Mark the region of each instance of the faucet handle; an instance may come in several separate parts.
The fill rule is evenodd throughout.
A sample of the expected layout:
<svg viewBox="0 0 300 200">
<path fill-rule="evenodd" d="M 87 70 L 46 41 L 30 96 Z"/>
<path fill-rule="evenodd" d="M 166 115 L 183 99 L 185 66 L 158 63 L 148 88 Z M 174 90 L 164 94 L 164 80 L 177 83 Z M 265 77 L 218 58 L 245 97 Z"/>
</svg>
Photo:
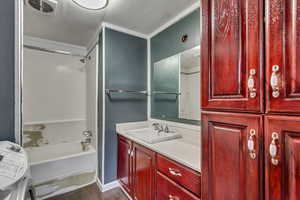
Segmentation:
<svg viewBox="0 0 300 200">
<path fill-rule="evenodd" d="M 85 132 L 84 130 L 82 134 L 86 137 L 92 137 L 92 132 L 89 130 L 85 130 Z"/>
<path fill-rule="evenodd" d="M 153 123 L 152 126 L 153 126 L 155 130 L 159 130 L 159 125 L 161 124 L 157 123 Z"/>
<path fill-rule="evenodd" d="M 166 124 L 164 131 L 164 132 L 169 133 L 170 131 L 168 125 Z"/>
</svg>

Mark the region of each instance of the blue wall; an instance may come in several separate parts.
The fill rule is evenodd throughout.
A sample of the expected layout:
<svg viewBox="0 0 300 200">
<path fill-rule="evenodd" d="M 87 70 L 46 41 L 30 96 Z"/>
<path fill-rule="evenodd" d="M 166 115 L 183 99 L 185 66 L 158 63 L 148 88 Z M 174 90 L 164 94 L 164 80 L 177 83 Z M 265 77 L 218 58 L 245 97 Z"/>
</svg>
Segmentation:
<svg viewBox="0 0 300 200">
<path fill-rule="evenodd" d="M 158 34 L 151 38 L 151 49 L 152 75 L 155 73 L 153 69 L 154 63 L 192 48 L 196 46 L 200 45 L 200 8 L 193 12 L 189 15 L 179 21 Z M 151 99 L 151 109 L 152 107 L 151 116 L 154 118 L 163 118 L 162 115 L 164 115 L 168 119 L 174 119 L 178 118 L 178 98 L 174 97 L 174 95 L 153 95 Z M 188 35 L 188 39 L 184 44 L 181 40 L 182 36 L 186 34 Z M 158 87 L 157 84 L 153 84 L 154 83 L 153 76 L 152 76 L 152 90 L 154 90 Z M 172 80 L 178 80 L 178 74 L 174 73 Z M 170 80 L 170 77 L 160 79 Z M 178 92 L 176 91 L 162 91 L 165 92 Z M 173 74 L 167 73 L 165 75 L 169 76 Z"/>
<path fill-rule="evenodd" d="M 103 131 L 103 86 L 103 41 L 103 37 L 102 32 L 99 36 L 99 51 L 98 60 L 99 64 L 98 69 L 98 112 L 98 147 L 99 145 L 98 152 L 98 176 L 101 182 L 102 183 L 103 183 L 102 176 L 102 171 L 103 173 L 102 167 L 103 167 L 102 163 L 103 159 L 102 149 L 103 143 L 103 138 L 101 134 Z"/>
<path fill-rule="evenodd" d="M 106 28 L 105 33 L 105 89 L 138 90 L 147 90 L 147 40 L 116 31 Z M 117 180 L 117 136 L 115 127 L 116 123 L 130 122 L 147 120 L 147 96 L 139 94 L 112 94 L 110 98 L 107 94 L 106 96 L 105 103 L 105 170 L 104 184 Z"/>
<path fill-rule="evenodd" d="M 14 30 L 15 22 L 14 24 L 15 17 L 14 4 L 15 0 L 1 0 L 0 13 L 0 62 L 0 123 L 0 140 L 7 140 L 14 141 L 14 79 L 14 45 L 14 37 L 15 33 Z"/>
</svg>

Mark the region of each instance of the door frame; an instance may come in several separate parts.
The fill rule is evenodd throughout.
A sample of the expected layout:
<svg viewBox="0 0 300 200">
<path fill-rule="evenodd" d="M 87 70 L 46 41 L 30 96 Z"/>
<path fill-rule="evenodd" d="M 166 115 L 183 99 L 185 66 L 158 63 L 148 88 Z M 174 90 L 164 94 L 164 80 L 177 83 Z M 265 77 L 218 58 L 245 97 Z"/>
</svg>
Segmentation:
<svg viewBox="0 0 300 200">
<path fill-rule="evenodd" d="M 23 106 L 22 97 L 23 75 L 23 1 L 21 0 L 14 0 L 15 6 L 15 45 L 14 43 L 15 51 L 14 67 L 15 73 L 15 87 L 14 96 L 15 94 L 14 101 L 14 131 L 15 141 L 16 143 L 21 145 L 22 143 L 22 116 Z"/>
</svg>

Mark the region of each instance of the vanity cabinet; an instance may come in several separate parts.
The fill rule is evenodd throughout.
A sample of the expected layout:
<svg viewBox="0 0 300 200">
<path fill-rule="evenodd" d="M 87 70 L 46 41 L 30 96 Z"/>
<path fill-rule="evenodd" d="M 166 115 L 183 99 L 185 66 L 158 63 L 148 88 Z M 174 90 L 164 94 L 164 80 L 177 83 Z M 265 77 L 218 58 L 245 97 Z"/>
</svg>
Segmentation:
<svg viewBox="0 0 300 200">
<path fill-rule="evenodd" d="M 262 142 L 262 125 L 263 121 L 261 115 L 247 114 L 221 113 L 214 112 L 202 112 L 202 181 L 201 185 L 202 193 L 201 200 L 242 200 L 257 200 L 261 199 L 262 193 L 262 166 L 261 168 L 263 153 L 261 152 Z"/>
<path fill-rule="evenodd" d="M 300 114 L 300 55 L 299 51 L 300 45 L 300 1 L 298 0 L 266 0 L 266 25 L 266 31 L 265 29 L 266 39 L 265 45 L 266 53 L 266 111 L 270 113 L 287 113 Z"/>
<path fill-rule="evenodd" d="M 117 177 L 119 181 L 122 186 L 126 191 L 128 194 L 132 194 L 132 175 L 131 177 L 132 169 L 132 161 L 131 157 L 132 149 L 132 142 L 124 137 L 123 137 L 119 135 L 118 138 L 118 160 Z"/>
<path fill-rule="evenodd" d="M 156 159 L 157 157 L 157 170 L 165 175 L 174 181 L 178 184 L 184 187 L 191 192 L 197 195 L 197 196 L 201 196 L 201 175 L 198 173 L 175 162 L 165 157 L 158 154 L 157 153 Z"/>
<path fill-rule="evenodd" d="M 200 173 L 195 171 L 161 155 L 130 140 L 118 134 L 118 179 L 123 189 L 135 200 L 163 200 L 167 199 L 174 200 L 200 200 L 201 186 L 201 177 Z"/>
<path fill-rule="evenodd" d="M 152 151 L 140 145 L 136 144 L 122 136 L 118 135 L 118 158 L 117 177 L 121 185 L 126 192 L 136 200 L 153 200 L 155 195 L 154 190 L 155 164 L 155 153 Z"/>
<path fill-rule="evenodd" d="M 157 200 L 199 200 L 199 198 L 193 194 L 188 191 L 184 188 L 180 186 L 175 182 L 163 174 L 159 172 L 157 172 L 157 182 L 156 186 L 157 190 Z"/>
<path fill-rule="evenodd" d="M 276 116 L 267 116 L 265 122 L 265 184 L 266 200 L 295 200 L 300 199 L 300 195 L 299 191 L 300 185 L 300 117 Z"/>
<path fill-rule="evenodd" d="M 134 142 L 132 152 L 133 162 L 132 166 L 133 194 L 133 199 L 136 200 L 151 200 L 155 199 L 154 185 L 155 183 L 155 153 L 152 151 L 142 146 L 135 143 Z"/>
<path fill-rule="evenodd" d="M 264 104 L 264 85 L 263 52 L 263 0 L 202 0 L 202 34 L 201 47 L 202 95 L 202 109 L 209 110 L 248 112 L 263 112 Z"/>
</svg>

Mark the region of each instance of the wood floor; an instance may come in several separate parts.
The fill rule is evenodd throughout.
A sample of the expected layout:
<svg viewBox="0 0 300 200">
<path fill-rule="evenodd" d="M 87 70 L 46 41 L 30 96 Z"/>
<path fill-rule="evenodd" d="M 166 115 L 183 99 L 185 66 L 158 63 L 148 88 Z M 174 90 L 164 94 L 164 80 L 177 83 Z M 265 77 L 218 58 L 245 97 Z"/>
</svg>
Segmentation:
<svg viewBox="0 0 300 200">
<path fill-rule="evenodd" d="M 120 188 L 114 189 L 103 193 L 101 192 L 100 191 L 96 184 L 92 184 L 94 185 L 88 186 L 86 187 L 76 191 L 68 193 L 58 196 L 46 199 L 49 200 L 128 200 L 128 199 L 125 194 L 124 194 Z"/>
</svg>

